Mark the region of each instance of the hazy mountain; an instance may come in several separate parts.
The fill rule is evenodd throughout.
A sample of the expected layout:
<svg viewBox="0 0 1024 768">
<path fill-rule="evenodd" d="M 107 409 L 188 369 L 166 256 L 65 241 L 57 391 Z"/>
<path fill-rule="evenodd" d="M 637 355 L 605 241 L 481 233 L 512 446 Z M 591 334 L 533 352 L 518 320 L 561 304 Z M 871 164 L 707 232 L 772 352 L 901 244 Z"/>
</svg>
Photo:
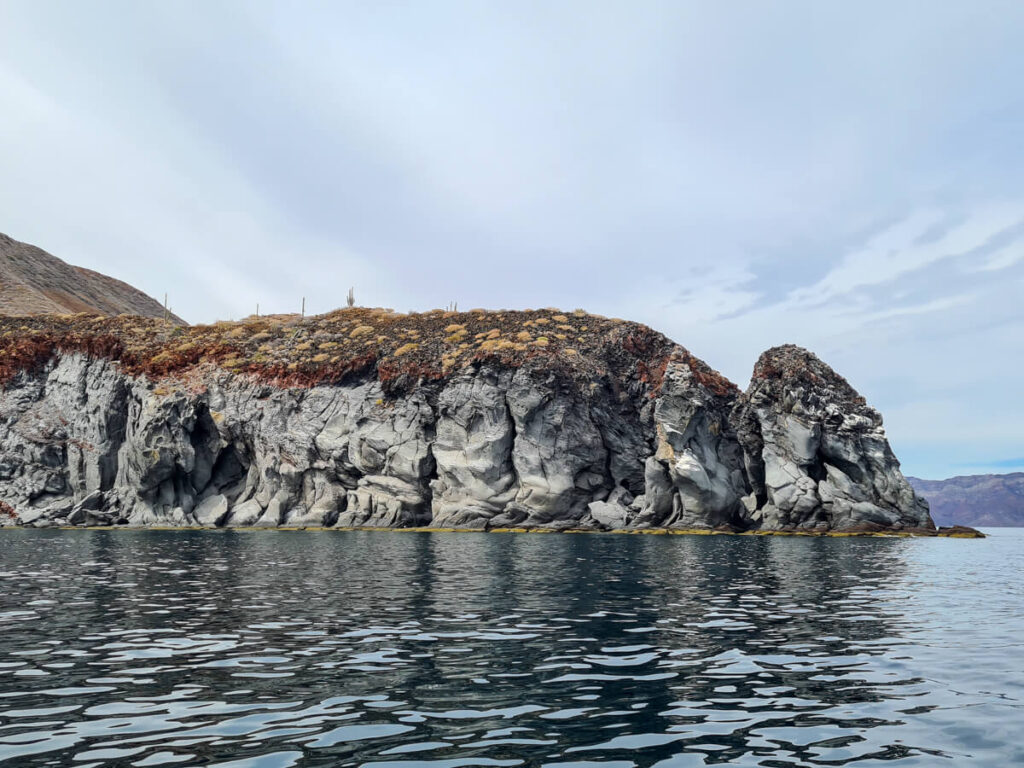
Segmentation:
<svg viewBox="0 0 1024 768">
<path fill-rule="evenodd" d="M 1024 473 L 996 474 L 959 476 L 943 480 L 925 480 L 912 477 L 908 478 L 915 490 L 929 501 L 933 518 L 937 525 L 965 525 L 977 527 L 997 527 L 1024 526 Z"/>
</svg>

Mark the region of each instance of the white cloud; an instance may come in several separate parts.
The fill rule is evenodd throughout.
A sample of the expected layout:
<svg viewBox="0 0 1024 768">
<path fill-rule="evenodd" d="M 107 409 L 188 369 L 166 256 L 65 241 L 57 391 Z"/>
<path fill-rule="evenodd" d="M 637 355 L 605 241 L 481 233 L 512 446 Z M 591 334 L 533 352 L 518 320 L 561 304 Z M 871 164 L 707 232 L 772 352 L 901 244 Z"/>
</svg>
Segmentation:
<svg viewBox="0 0 1024 768">
<path fill-rule="evenodd" d="M 1016 241 L 988 255 L 980 266 L 975 268 L 980 271 L 996 271 L 1006 269 L 1024 260 L 1024 241 Z"/>
<path fill-rule="evenodd" d="M 1024 201 L 989 203 L 971 211 L 964 221 L 953 226 L 936 239 L 924 240 L 929 231 L 946 220 L 943 214 L 936 210 L 917 212 L 878 234 L 863 248 L 844 256 L 837 266 L 816 284 L 793 291 L 788 298 L 795 305 L 827 303 L 861 288 L 889 283 L 940 261 L 964 255 L 984 245 L 997 235 L 1024 221 Z"/>
</svg>

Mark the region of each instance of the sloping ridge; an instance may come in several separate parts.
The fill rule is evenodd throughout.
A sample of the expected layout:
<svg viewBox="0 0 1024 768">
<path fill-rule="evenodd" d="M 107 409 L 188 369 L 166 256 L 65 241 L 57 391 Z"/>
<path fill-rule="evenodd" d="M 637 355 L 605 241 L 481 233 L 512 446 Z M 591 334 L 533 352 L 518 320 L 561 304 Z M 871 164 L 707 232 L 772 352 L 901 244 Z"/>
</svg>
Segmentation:
<svg viewBox="0 0 1024 768">
<path fill-rule="evenodd" d="M 1015 527 L 1024 526 L 1024 473 L 1017 473 L 958 476 L 942 480 L 927 480 L 914 477 L 907 478 L 916 490 L 929 501 L 936 523 L 942 525 L 960 525 L 1002 527 Z"/>
<path fill-rule="evenodd" d="M 159 302 L 129 284 L 92 270 L 71 265 L 35 246 L 20 242 L 0 232 L 0 314 L 15 315 L 94 313 L 109 315 L 129 314 L 147 317 L 163 317 L 164 309 Z M 186 324 L 178 317 L 171 314 L 170 319 L 179 324 Z"/>
</svg>

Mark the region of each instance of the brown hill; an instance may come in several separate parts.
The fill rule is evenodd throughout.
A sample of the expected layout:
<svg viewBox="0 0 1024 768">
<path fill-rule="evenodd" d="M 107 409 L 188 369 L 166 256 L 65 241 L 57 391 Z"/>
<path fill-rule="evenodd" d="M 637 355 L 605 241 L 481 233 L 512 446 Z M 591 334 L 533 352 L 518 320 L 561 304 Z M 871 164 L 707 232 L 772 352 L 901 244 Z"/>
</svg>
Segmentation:
<svg viewBox="0 0 1024 768">
<path fill-rule="evenodd" d="M 20 242 L 0 233 L 0 314 L 18 315 L 96 313 L 109 316 L 128 314 L 154 318 L 163 317 L 164 309 L 159 302 L 128 284 L 92 270 L 71 265 L 35 246 Z M 170 315 L 174 323 L 185 324 L 178 316 Z"/>
</svg>

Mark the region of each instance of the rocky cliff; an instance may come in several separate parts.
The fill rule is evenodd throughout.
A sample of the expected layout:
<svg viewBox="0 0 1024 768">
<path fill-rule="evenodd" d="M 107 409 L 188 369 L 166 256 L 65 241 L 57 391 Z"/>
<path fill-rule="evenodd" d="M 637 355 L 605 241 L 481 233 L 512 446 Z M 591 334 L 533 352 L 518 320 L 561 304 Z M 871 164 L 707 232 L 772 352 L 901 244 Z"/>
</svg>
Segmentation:
<svg viewBox="0 0 1024 768">
<path fill-rule="evenodd" d="M 0 232 L 0 313 L 12 315 L 55 314 L 90 312 L 108 315 L 126 314 L 153 317 L 163 317 L 164 311 L 160 303 L 127 283 L 88 269 L 71 265 L 35 246 L 17 241 Z M 172 314 L 169 318 L 180 325 L 185 322 Z"/>
<path fill-rule="evenodd" d="M 1015 473 L 959 476 L 941 480 L 927 480 L 908 477 L 914 489 L 928 500 L 935 520 L 943 525 L 955 525 L 1005 527 L 1024 527 L 1024 473 Z"/>
<path fill-rule="evenodd" d="M 842 378 L 810 353 L 795 347 L 777 347 L 760 357 L 746 393 L 662 335 L 638 324 L 558 310 L 408 314 L 352 308 L 313 318 L 275 317 L 184 328 L 141 318 L 0 318 L 0 496 L 8 521 L 27 525 L 322 526 L 591 529 L 702 529 L 770 531 L 935 531 L 925 502 L 913 493 L 886 441 L 881 418 Z"/>
</svg>

